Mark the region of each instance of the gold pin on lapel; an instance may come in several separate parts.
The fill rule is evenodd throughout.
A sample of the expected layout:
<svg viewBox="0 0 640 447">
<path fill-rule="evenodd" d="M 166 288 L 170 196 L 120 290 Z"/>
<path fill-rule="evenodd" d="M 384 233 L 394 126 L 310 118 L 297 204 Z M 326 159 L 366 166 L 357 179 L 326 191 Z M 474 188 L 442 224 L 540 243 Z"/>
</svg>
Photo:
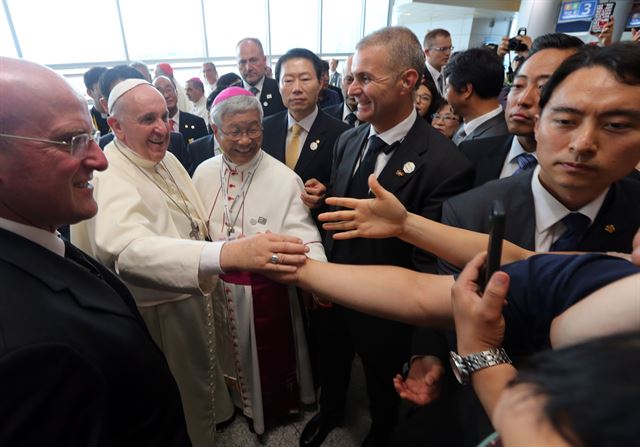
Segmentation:
<svg viewBox="0 0 640 447">
<path fill-rule="evenodd" d="M 395 175 L 399 177 L 403 177 L 405 174 L 402 170 L 398 169 L 397 171 L 396 169 Z"/>
<path fill-rule="evenodd" d="M 613 224 L 609 224 L 604 227 L 605 231 L 611 234 L 615 232 L 616 230 L 615 226 Z"/>
</svg>

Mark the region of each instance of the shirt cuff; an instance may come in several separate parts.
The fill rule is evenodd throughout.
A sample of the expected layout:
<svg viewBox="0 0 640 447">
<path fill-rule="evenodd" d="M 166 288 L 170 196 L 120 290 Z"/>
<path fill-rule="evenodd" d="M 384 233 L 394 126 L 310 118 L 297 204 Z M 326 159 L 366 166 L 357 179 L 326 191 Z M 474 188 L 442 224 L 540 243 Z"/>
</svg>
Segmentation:
<svg viewBox="0 0 640 447">
<path fill-rule="evenodd" d="M 201 253 L 199 263 L 199 270 L 198 272 L 200 281 L 205 280 L 212 276 L 225 273 L 222 269 L 220 263 L 220 257 L 222 248 L 226 241 L 218 241 L 207 243 Z"/>
</svg>

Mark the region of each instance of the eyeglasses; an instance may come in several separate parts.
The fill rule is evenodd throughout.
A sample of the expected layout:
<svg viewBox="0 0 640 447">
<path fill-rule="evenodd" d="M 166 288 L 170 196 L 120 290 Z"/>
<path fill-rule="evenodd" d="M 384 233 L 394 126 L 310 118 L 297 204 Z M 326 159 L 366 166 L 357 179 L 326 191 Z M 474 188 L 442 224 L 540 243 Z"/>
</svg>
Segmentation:
<svg viewBox="0 0 640 447">
<path fill-rule="evenodd" d="M 451 114 L 444 114 L 434 113 L 432 116 L 432 120 L 440 120 L 440 119 L 448 121 L 456 121 L 456 122 L 460 121 L 460 118 L 455 115 Z"/>
<path fill-rule="evenodd" d="M 430 49 L 435 51 L 442 52 L 453 51 L 454 47 L 452 46 L 449 46 L 445 47 L 431 47 Z"/>
<path fill-rule="evenodd" d="M 72 137 L 70 141 L 57 141 L 31 137 L 20 136 L 5 134 L 0 134 L 0 137 L 17 139 L 22 140 L 39 142 L 53 144 L 61 146 L 66 146 L 65 151 L 70 153 L 72 158 L 79 160 L 86 158 L 88 153 L 90 142 L 95 142 L 97 143 L 100 137 L 100 131 L 95 130 L 90 133 L 83 133 Z"/>
<path fill-rule="evenodd" d="M 236 141 L 241 140 L 242 136 L 247 135 L 247 137 L 251 139 L 255 139 L 262 135 L 263 131 L 262 127 L 255 127 L 257 128 L 252 128 L 244 130 L 240 129 L 234 129 L 230 131 L 226 132 L 221 129 L 219 129 L 222 134 Z"/>
</svg>

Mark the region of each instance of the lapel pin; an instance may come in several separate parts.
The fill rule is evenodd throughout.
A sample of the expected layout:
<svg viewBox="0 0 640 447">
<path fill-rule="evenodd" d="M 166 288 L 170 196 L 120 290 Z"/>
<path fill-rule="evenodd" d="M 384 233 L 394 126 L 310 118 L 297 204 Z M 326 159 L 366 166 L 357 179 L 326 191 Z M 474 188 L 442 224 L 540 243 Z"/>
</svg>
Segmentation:
<svg viewBox="0 0 640 447">
<path fill-rule="evenodd" d="M 318 149 L 318 143 L 319 142 L 315 141 L 310 144 L 310 148 L 313 152 L 314 151 Z"/>
<path fill-rule="evenodd" d="M 267 223 L 267 219 L 264 217 L 260 216 L 258 219 L 258 223 L 262 225 L 265 225 Z"/>
<path fill-rule="evenodd" d="M 249 222 L 250 222 L 251 225 L 255 225 L 257 224 L 257 220 L 255 218 L 251 218 Z"/>
<path fill-rule="evenodd" d="M 263 106 L 266 106 L 264 107 L 268 106 L 268 102 L 266 100 L 264 103 L 263 101 Z"/>
<path fill-rule="evenodd" d="M 613 224 L 609 224 L 604 227 L 605 231 L 611 234 L 615 232 L 616 230 L 614 225 Z"/>
<path fill-rule="evenodd" d="M 395 175 L 399 177 L 402 177 L 406 174 L 401 170 L 399 169 L 395 171 Z"/>
<path fill-rule="evenodd" d="M 403 169 L 404 173 L 408 174 L 412 173 L 415 169 L 415 164 L 412 162 L 408 162 L 404 164 Z"/>
<path fill-rule="evenodd" d="M 195 129 L 195 125 L 191 125 L 191 129 Z"/>
<path fill-rule="evenodd" d="M 266 96 L 267 99 L 272 99 L 272 94 L 270 93 L 269 92 Z"/>
</svg>

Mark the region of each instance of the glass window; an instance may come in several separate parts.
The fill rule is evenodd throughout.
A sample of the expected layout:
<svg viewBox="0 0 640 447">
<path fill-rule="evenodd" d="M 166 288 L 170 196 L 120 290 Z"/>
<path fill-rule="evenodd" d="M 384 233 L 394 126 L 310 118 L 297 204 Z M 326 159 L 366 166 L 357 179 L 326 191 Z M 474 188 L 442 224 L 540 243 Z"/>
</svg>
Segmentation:
<svg viewBox="0 0 640 447">
<path fill-rule="evenodd" d="M 319 28 L 318 24 L 319 20 L 319 7 L 318 0 L 299 0 L 292 2 L 289 0 L 269 0 L 270 12 L 271 53 L 277 55 L 282 54 L 292 48 L 299 47 L 308 49 L 314 52 L 320 52 L 319 37 Z"/>
<path fill-rule="evenodd" d="M 389 2 L 388 0 L 366 0 L 365 19 L 365 23 L 364 36 L 379 29 L 387 26 Z"/>
<path fill-rule="evenodd" d="M 129 55 L 132 60 L 158 59 L 162 60 L 204 57 L 204 42 L 201 11 L 201 4 L 199 0 L 181 0 L 177 2 L 173 0 L 119 0 Z M 117 24 L 117 22 L 104 21 L 101 17 L 100 23 L 110 23 Z"/>
<path fill-rule="evenodd" d="M 362 14 L 362 0 L 323 0 L 322 21 L 322 48 L 320 49 L 322 53 L 351 53 L 355 51 L 355 46 L 362 36 L 361 24 Z"/>
<path fill-rule="evenodd" d="M 11 33 L 5 12 L 4 8 L 0 8 L 1 12 L 0 23 L 0 55 L 4 56 L 13 57 L 18 57 L 17 51 L 14 44 L 13 37 Z"/>
<path fill-rule="evenodd" d="M 7 0 L 16 32 L 24 58 L 43 64 L 68 64 L 86 62 L 93 62 L 125 59 L 115 2 L 106 2 L 99 0 L 65 0 L 64 5 L 59 2 L 47 0 Z"/>
<path fill-rule="evenodd" d="M 206 22 L 209 57 L 215 58 L 230 57 L 235 59 L 236 53 L 236 43 L 246 37 L 258 38 L 262 43 L 266 54 L 267 32 L 266 7 L 266 0 L 233 0 L 231 1 L 205 1 L 205 18 Z"/>
</svg>

